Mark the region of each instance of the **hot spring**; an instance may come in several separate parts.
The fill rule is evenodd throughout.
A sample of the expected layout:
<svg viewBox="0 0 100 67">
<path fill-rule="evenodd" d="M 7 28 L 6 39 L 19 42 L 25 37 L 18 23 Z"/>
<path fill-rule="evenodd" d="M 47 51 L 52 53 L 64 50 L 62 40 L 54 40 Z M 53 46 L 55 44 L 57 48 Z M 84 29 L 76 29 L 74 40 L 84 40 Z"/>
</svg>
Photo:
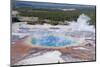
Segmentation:
<svg viewBox="0 0 100 67">
<path fill-rule="evenodd" d="M 71 45 L 75 43 L 76 43 L 76 41 L 70 38 L 58 36 L 50 35 L 48 36 L 44 36 L 40 38 L 37 38 L 33 37 L 31 43 L 34 45 L 44 46 L 55 47 L 66 46 Z"/>
<path fill-rule="evenodd" d="M 82 39 L 88 38 L 92 38 L 95 39 L 95 27 L 93 25 L 89 25 L 89 23 L 88 23 L 90 19 L 87 15 L 83 14 L 81 14 L 77 20 L 78 21 L 69 21 L 69 25 L 58 25 L 54 26 L 49 24 L 40 25 L 38 24 L 34 25 L 30 25 L 23 23 L 14 23 L 12 26 L 12 35 L 15 35 L 19 37 L 13 37 L 13 41 L 15 42 L 20 39 L 25 37 L 26 36 L 30 36 L 32 37 L 30 42 L 31 42 L 32 45 L 41 46 L 55 47 L 70 46 L 74 46 L 72 45 L 77 44 L 81 42 L 81 40 L 83 41 Z"/>
</svg>

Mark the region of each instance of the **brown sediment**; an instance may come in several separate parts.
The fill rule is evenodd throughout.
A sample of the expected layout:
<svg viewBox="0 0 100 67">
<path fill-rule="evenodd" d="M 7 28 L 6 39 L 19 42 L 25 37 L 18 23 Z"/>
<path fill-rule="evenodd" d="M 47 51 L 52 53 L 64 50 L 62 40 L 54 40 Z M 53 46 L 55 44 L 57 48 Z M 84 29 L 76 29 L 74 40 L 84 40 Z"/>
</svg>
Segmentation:
<svg viewBox="0 0 100 67">
<path fill-rule="evenodd" d="M 73 47 L 69 47 L 58 49 L 62 54 L 66 56 L 67 55 L 69 55 L 73 58 L 78 58 L 78 59 L 90 61 L 91 60 L 95 60 L 95 48 L 90 48 L 92 49 L 89 48 L 88 50 L 74 49 L 73 48 L 83 47 L 85 46 L 77 46 Z"/>
<path fill-rule="evenodd" d="M 48 47 L 48 49 L 34 46 L 29 44 L 25 42 L 23 41 L 25 40 L 20 40 L 18 41 L 14 44 L 11 45 L 11 64 L 13 64 L 23 59 L 29 55 L 42 51 L 50 51 L 54 49 L 49 49 Z"/>
<path fill-rule="evenodd" d="M 21 60 L 26 59 L 24 58 L 32 54 L 39 52 L 44 51 L 44 53 L 48 51 L 52 51 L 57 50 L 61 52 L 62 54 L 63 55 L 67 57 L 67 55 L 71 56 L 73 58 L 77 58 L 77 59 L 90 61 L 91 60 L 95 60 L 95 47 L 94 47 L 91 45 L 80 45 L 67 47 L 63 47 L 55 48 L 56 47 L 52 48 L 54 47 L 50 48 L 52 47 L 48 48 L 35 46 L 29 43 L 25 42 L 26 41 L 28 40 L 24 40 L 27 38 L 17 41 L 15 44 L 12 44 L 11 49 L 11 62 L 12 64 L 16 63 Z M 88 50 L 74 49 L 75 48 L 79 48 L 77 47 L 82 47 L 88 49 Z"/>
<path fill-rule="evenodd" d="M 29 45 L 25 43 L 21 40 L 19 41 L 18 41 L 14 44 L 11 45 L 11 54 L 12 58 L 11 56 L 12 64 L 18 61 L 23 57 L 29 53 L 30 51 L 31 48 L 32 50 L 32 46 Z"/>
</svg>

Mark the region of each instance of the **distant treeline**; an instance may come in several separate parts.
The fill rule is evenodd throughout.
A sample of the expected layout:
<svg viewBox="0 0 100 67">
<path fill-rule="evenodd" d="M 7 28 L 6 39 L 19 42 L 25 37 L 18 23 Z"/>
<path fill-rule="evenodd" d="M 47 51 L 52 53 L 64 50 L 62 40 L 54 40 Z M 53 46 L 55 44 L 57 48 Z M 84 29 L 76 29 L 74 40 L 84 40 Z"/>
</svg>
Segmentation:
<svg viewBox="0 0 100 67">
<path fill-rule="evenodd" d="M 39 19 L 48 19 L 52 21 L 66 21 L 64 20 L 70 21 L 74 21 L 72 20 L 76 21 L 80 14 L 82 14 L 84 11 L 84 14 L 88 15 L 91 19 L 90 22 L 90 24 L 95 25 L 96 19 L 95 11 L 89 11 L 85 10 L 81 11 L 79 10 L 65 11 L 57 10 L 59 11 L 55 10 L 41 9 L 34 9 L 30 7 L 19 7 L 21 8 L 16 8 L 16 10 L 20 12 L 19 15 L 20 16 L 27 16 L 32 17 L 30 16 L 39 17 Z"/>
</svg>

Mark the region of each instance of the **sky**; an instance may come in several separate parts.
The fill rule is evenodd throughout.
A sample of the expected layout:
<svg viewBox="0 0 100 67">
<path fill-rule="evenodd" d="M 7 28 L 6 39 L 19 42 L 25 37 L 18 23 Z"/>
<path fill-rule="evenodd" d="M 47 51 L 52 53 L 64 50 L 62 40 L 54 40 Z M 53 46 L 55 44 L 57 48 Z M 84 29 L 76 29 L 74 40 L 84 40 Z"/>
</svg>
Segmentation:
<svg viewBox="0 0 100 67">
<path fill-rule="evenodd" d="M 96 0 L 20 0 L 23 1 L 31 1 L 44 2 L 48 2 L 59 3 L 63 3 L 76 4 L 82 4 L 86 5 L 84 4 L 89 5 L 96 5 Z"/>
</svg>

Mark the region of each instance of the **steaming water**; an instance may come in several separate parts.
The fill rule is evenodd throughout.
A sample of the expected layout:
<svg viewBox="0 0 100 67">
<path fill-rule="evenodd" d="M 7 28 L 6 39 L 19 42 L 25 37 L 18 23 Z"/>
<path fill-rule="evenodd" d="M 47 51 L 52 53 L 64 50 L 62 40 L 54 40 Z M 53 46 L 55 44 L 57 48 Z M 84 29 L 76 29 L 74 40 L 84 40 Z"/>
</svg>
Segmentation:
<svg viewBox="0 0 100 67">
<path fill-rule="evenodd" d="M 90 19 L 87 15 L 83 14 L 81 14 L 77 20 L 77 22 L 73 21 L 71 21 L 70 20 L 69 25 L 59 25 L 53 26 L 49 24 L 39 25 L 29 25 L 25 23 L 16 23 L 12 25 L 12 37 L 16 35 L 17 36 L 20 38 L 23 38 L 25 36 L 31 36 L 33 37 L 31 43 L 35 45 L 50 46 L 59 46 L 72 45 L 72 44 L 77 42 L 78 41 L 82 38 L 91 37 L 91 38 L 95 38 L 95 29 L 93 25 L 89 25 L 88 23 Z M 78 38 L 79 40 L 76 39 Z M 13 39 L 14 41 L 14 38 Z"/>
<path fill-rule="evenodd" d="M 89 31 L 94 32 L 95 30 L 94 26 L 93 25 L 89 25 L 89 20 L 91 20 L 89 17 L 84 14 L 81 14 L 77 20 L 77 22 L 71 22 L 69 25 L 69 27 L 71 27 L 73 31 Z"/>
</svg>

